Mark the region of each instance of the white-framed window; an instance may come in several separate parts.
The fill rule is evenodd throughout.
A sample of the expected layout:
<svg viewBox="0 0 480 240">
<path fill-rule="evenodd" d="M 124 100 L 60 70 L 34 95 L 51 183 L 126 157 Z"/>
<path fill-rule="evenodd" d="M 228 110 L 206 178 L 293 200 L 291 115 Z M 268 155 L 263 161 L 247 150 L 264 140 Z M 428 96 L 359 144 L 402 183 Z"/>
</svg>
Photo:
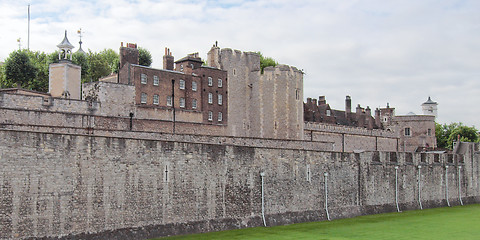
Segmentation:
<svg viewBox="0 0 480 240">
<path fill-rule="evenodd" d="M 214 112 L 210 111 L 208 113 L 208 121 L 213 121 L 213 113 Z"/>
<path fill-rule="evenodd" d="M 331 116 L 331 110 L 327 109 L 326 112 L 326 116 Z"/>
<path fill-rule="evenodd" d="M 181 89 L 185 89 L 185 80 L 182 80 L 182 78 L 179 82 L 179 88 Z"/>
<path fill-rule="evenodd" d="M 159 103 L 159 95 L 155 94 L 153 96 L 153 104 L 158 105 Z"/>
<path fill-rule="evenodd" d="M 196 99 L 192 99 L 192 109 L 197 109 L 197 100 Z"/>
<path fill-rule="evenodd" d="M 219 78 L 218 81 L 218 86 L 220 89 L 223 85 L 222 79 Z"/>
<path fill-rule="evenodd" d="M 208 102 L 209 104 L 213 104 L 213 94 L 212 93 L 208 93 Z"/>
<path fill-rule="evenodd" d="M 153 78 L 153 84 L 154 86 L 158 86 L 159 84 L 159 77 L 155 75 Z"/>
<path fill-rule="evenodd" d="M 212 77 L 208 77 L 208 86 L 213 86 L 213 81 Z"/>
<path fill-rule="evenodd" d="M 184 67 L 183 69 L 183 65 L 184 64 L 180 65 L 180 71 L 182 71 L 183 73 Z"/>
<path fill-rule="evenodd" d="M 223 120 L 223 116 L 222 112 L 218 112 L 218 122 L 221 122 Z"/>
<path fill-rule="evenodd" d="M 146 104 L 147 102 L 147 94 L 145 93 L 141 93 L 141 102 L 142 104 Z"/>
<path fill-rule="evenodd" d="M 147 84 L 147 75 L 142 73 L 141 76 L 141 84 Z"/>
<path fill-rule="evenodd" d="M 197 91 L 197 83 L 194 81 L 192 81 L 192 91 Z"/>
<path fill-rule="evenodd" d="M 180 98 L 179 101 L 180 108 L 185 108 L 185 98 Z"/>
<path fill-rule="evenodd" d="M 172 106 L 172 96 L 167 96 L 167 106 Z"/>
<path fill-rule="evenodd" d="M 194 68 L 194 64 L 192 62 L 191 67 L 193 70 Z"/>
<path fill-rule="evenodd" d="M 411 129 L 408 127 L 404 129 L 404 132 L 405 136 L 411 136 Z"/>
<path fill-rule="evenodd" d="M 222 105 L 223 103 L 223 99 L 221 94 L 218 94 L 218 105 Z"/>
</svg>

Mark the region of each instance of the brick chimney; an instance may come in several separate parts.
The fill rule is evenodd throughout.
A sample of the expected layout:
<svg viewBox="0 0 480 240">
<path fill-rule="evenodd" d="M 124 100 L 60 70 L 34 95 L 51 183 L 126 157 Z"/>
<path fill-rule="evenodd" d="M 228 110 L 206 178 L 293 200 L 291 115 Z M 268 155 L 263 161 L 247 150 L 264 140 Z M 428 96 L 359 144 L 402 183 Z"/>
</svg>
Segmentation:
<svg viewBox="0 0 480 240">
<path fill-rule="evenodd" d="M 121 46 L 119 51 L 120 59 L 120 64 L 119 69 L 121 69 L 126 63 L 135 64 L 139 64 L 139 52 L 137 46 L 137 44 L 129 43 L 128 42 L 126 47 L 123 46 L 123 42 L 122 41 Z"/>
<path fill-rule="evenodd" d="M 172 54 L 173 53 L 169 51 L 171 50 L 167 48 L 165 48 L 165 55 L 163 57 L 163 69 L 168 70 L 174 70 L 174 58 Z"/>
<path fill-rule="evenodd" d="M 319 106 L 327 104 L 326 103 L 326 101 L 325 96 L 319 96 L 318 103 Z"/>
</svg>

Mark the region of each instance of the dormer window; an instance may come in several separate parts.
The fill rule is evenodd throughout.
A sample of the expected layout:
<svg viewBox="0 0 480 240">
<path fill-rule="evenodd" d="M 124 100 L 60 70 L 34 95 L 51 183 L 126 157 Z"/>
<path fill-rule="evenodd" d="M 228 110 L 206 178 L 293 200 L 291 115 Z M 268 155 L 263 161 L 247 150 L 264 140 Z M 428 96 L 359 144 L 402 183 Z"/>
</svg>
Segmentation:
<svg viewBox="0 0 480 240">
<path fill-rule="evenodd" d="M 326 116 L 331 116 L 331 110 L 327 109 L 326 112 Z"/>
</svg>

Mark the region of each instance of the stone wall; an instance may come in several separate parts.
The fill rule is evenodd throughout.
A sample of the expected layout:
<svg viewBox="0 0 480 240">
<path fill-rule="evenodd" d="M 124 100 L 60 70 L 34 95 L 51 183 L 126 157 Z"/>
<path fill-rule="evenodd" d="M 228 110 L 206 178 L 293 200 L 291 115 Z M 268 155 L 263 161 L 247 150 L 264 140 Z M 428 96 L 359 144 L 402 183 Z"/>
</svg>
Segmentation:
<svg viewBox="0 0 480 240">
<path fill-rule="evenodd" d="M 0 238 L 27 238 L 50 237 L 101 239 L 144 239 L 159 236 L 261 226 L 261 172 L 265 172 L 265 217 L 267 226 L 326 219 L 324 186 L 328 182 L 328 202 L 330 217 L 334 219 L 396 210 L 395 197 L 395 182 L 397 178 L 399 206 L 400 210 L 419 209 L 419 199 L 425 207 L 446 206 L 447 176 L 449 201 L 450 205 L 458 205 L 460 195 L 464 203 L 479 202 L 479 154 L 466 147 L 465 155 L 450 155 L 383 152 L 343 153 L 298 149 L 282 149 L 281 142 L 270 140 L 276 148 L 270 147 L 229 145 L 221 142 L 201 143 L 198 138 L 179 140 L 180 135 L 170 135 L 172 139 L 158 140 L 142 138 L 144 133 L 131 135 L 127 132 L 97 132 L 93 135 L 42 133 L 0 130 Z M 420 200 L 418 194 L 420 177 Z M 418 165 L 422 166 L 419 176 Z"/>
<path fill-rule="evenodd" d="M 368 151 L 399 151 L 399 139 L 396 133 L 394 132 L 378 129 L 369 130 L 365 128 L 352 127 L 346 126 L 340 126 L 323 123 L 305 122 L 304 139 L 307 141 L 328 141 L 334 143 L 334 151 L 341 152 Z"/>
</svg>

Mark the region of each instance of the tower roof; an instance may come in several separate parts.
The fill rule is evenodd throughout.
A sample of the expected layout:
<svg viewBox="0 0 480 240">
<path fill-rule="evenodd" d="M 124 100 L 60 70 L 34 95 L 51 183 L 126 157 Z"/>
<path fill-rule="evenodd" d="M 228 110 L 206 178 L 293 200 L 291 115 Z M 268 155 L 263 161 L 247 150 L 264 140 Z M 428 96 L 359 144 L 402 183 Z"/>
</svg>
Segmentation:
<svg viewBox="0 0 480 240">
<path fill-rule="evenodd" d="M 67 32 L 65 29 L 65 35 L 63 41 L 59 44 L 57 46 L 58 48 L 63 49 L 73 49 L 74 47 L 69 41 L 67 37 Z"/>
<path fill-rule="evenodd" d="M 437 102 L 432 101 L 430 96 L 429 96 L 427 101 L 422 104 L 437 104 Z"/>
</svg>

